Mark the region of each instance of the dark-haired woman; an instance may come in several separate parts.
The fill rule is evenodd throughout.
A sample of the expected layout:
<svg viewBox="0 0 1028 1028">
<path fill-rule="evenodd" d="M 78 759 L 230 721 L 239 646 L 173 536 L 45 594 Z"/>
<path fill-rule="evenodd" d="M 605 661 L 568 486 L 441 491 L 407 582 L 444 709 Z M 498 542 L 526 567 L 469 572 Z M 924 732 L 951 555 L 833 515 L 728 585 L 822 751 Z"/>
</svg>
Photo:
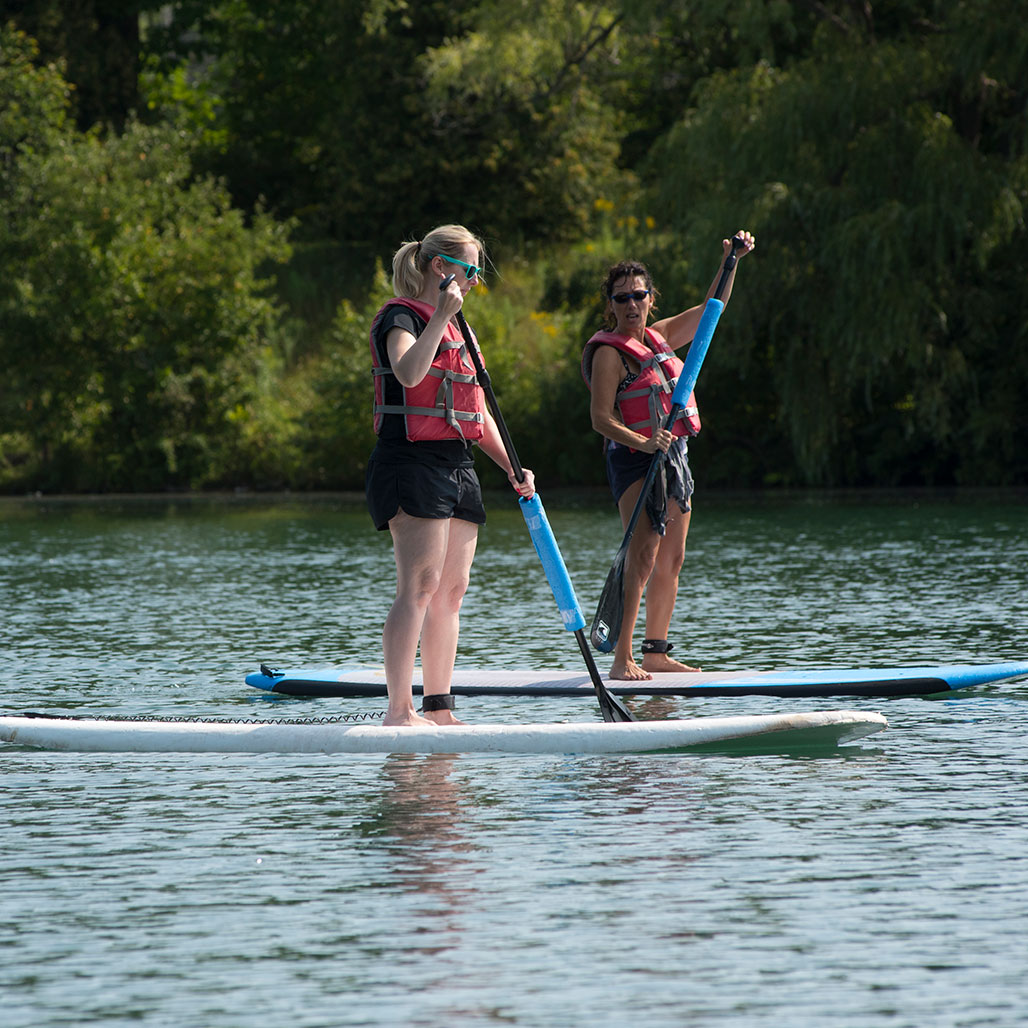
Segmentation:
<svg viewBox="0 0 1028 1028">
<path fill-rule="evenodd" d="M 661 428 L 682 363 L 675 353 L 693 340 L 703 312 L 703 304 L 648 324 L 656 305 L 657 290 L 644 263 L 624 260 L 609 269 L 603 285 L 607 330 L 593 335 L 583 353 L 583 373 L 591 390 L 591 420 L 593 428 L 604 437 L 608 479 L 625 528 L 629 522 L 655 451 L 663 451 L 666 488 L 658 509 L 639 521 L 628 550 L 624 576 L 624 614 L 609 676 L 619 680 L 647 680 L 655 673 L 698 670 L 671 657 L 668 637 L 689 528 L 693 482 L 688 466 L 686 439 L 701 428 L 694 396 L 670 429 Z M 633 636 L 644 592 L 646 596 L 646 615 L 641 667 L 634 658 Z M 755 239 L 747 230 L 736 233 L 744 245 L 736 251 L 739 258 L 755 248 Z M 725 303 L 730 297 L 738 264 L 735 264 L 721 298 Z M 722 261 L 731 251 L 731 240 L 724 239 Z M 720 265 L 706 297 L 712 296 L 720 274 Z"/>
<path fill-rule="evenodd" d="M 481 492 L 474 466 L 473 445 L 477 445 L 506 472 L 514 489 L 526 498 L 534 493 L 533 473 L 525 468 L 525 482 L 518 483 L 475 375 L 475 368 L 454 318 L 480 277 L 484 251 L 482 241 L 461 225 L 435 227 L 423 240 L 404 243 L 393 257 L 394 298 L 377 313 L 370 333 L 375 382 L 374 422 L 378 440 L 367 467 L 366 492 L 369 510 L 377 529 L 391 532 L 397 575 L 396 595 L 383 630 L 384 659 L 389 702 L 385 725 L 457 724 L 450 690 L 459 632 L 459 613 L 476 548 L 479 525 L 486 521 Z M 414 711 L 411 680 L 419 645 L 423 677 L 425 718 Z M 439 286 L 450 276 L 454 277 L 444 290 Z"/>
</svg>

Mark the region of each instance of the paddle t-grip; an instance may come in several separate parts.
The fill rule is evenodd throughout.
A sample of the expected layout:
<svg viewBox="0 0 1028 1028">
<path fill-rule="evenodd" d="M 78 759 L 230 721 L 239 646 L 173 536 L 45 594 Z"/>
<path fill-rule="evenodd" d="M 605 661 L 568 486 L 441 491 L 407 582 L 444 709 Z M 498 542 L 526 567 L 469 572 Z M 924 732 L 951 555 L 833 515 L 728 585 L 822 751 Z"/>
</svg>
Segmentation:
<svg viewBox="0 0 1028 1028">
<path fill-rule="evenodd" d="M 725 304 L 719 299 L 712 297 L 707 301 L 700 321 L 672 396 L 672 409 L 675 413 L 685 405 L 694 389 L 702 365 Z"/>
</svg>

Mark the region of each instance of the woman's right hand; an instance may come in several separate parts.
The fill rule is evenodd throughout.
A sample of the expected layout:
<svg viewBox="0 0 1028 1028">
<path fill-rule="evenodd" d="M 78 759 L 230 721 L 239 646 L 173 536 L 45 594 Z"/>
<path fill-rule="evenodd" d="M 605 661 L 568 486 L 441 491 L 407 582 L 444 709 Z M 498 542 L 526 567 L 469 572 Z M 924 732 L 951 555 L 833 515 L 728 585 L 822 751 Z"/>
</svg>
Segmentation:
<svg viewBox="0 0 1028 1028">
<path fill-rule="evenodd" d="M 648 453 L 654 453 L 659 449 L 666 454 L 674 438 L 673 434 L 668 430 L 660 428 L 654 436 L 646 439 L 646 445 L 638 448 Z"/>
<path fill-rule="evenodd" d="M 451 318 L 462 308 L 463 300 L 463 294 L 454 276 L 449 276 L 451 280 L 445 288 L 441 288 L 438 301 L 436 307 L 436 311 L 447 320 Z"/>
</svg>

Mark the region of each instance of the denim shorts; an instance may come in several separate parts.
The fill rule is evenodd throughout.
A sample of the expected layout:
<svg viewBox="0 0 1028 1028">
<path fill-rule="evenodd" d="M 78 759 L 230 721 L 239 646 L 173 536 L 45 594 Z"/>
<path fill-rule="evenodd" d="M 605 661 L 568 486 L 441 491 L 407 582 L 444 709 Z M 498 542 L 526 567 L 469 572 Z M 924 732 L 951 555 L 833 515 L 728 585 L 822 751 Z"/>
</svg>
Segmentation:
<svg viewBox="0 0 1028 1028">
<path fill-rule="evenodd" d="M 616 504 L 620 501 L 623 494 L 632 484 L 645 478 L 650 466 L 653 455 L 642 451 L 634 451 L 629 447 L 609 442 L 605 450 L 608 481 Z M 678 437 L 671 446 L 681 448 L 684 466 L 686 498 L 690 497 L 695 489 L 687 457 L 687 437 Z"/>
</svg>

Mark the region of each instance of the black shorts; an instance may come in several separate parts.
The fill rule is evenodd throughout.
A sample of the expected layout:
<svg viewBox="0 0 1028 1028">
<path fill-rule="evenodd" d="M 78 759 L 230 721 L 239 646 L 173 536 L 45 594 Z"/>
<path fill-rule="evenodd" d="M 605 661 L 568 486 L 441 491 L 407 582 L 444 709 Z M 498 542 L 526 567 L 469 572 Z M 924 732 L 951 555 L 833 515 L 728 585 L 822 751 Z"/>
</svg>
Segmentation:
<svg viewBox="0 0 1028 1028">
<path fill-rule="evenodd" d="M 377 530 L 385 530 L 400 508 L 410 516 L 434 519 L 455 518 L 477 524 L 485 524 L 486 517 L 479 480 L 473 467 L 442 467 L 419 463 L 382 463 L 372 458 L 368 464 L 366 475 L 366 494 L 369 511 Z"/>
</svg>

